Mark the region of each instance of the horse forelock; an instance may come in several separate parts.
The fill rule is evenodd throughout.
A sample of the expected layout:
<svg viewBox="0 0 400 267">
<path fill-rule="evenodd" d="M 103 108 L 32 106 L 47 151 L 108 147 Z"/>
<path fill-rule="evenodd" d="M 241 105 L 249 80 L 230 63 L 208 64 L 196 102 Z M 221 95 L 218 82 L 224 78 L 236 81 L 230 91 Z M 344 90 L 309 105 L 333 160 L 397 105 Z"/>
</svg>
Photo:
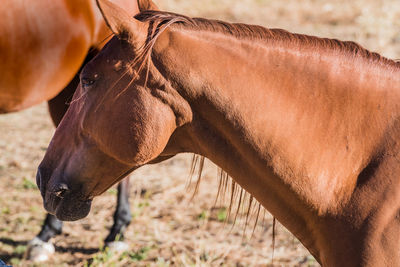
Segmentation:
<svg viewBox="0 0 400 267">
<path fill-rule="evenodd" d="M 115 99 L 122 95 L 132 84 L 134 82 L 139 78 L 139 75 L 147 66 L 145 80 L 143 85 L 146 89 L 149 76 L 151 55 L 153 47 L 160 34 L 171 25 L 180 21 L 184 21 L 179 17 L 173 18 L 163 19 L 162 15 L 157 17 L 153 17 L 153 21 L 149 21 L 149 26 L 146 41 L 139 47 L 135 47 L 135 56 L 132 61 L 124 66 L 125 70 L 121 75 L 114 83 L 112 87 L 116 86 L 124 76 L 130 74 L 132 77 L 130 81 L 116 96 Z M 148 19 L 141 16 L 152 12 L 145 11 L 135 16 L 135 18 L 144 21 L 148 21 Z M 126 38 L 123 35 L 122 38 Z"/>
</svg>

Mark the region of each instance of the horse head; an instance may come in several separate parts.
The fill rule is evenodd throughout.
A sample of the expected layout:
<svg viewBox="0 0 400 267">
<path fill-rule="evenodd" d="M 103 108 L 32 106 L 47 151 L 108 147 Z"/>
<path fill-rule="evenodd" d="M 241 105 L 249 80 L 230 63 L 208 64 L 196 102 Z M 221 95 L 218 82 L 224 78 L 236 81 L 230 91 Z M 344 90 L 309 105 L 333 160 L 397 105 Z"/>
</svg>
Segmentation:
<svg viewBox="0 0 400 267">
<path fill-rule="evenodd" d="M 106 190 L 111 186 L 121 180 L 133 170 L 149 162 L 159 161 L 175 154 L 166 148 L 172 134 L 190 118 L 190 112 L 183 99 L 150 65 L 147 40 L 149 25 L 129 16 L 125 11 L 107 0 L 99 0 L 98 4 L 108 25 L 115 35 L 99 54 L 99 55 L 86 65 L 82 71 L 79 84 L 68 111 L 55 133 L 37 173 L 37 183 L 43 196 L 45 208 L 62 220 L 75 220 L 85 217 L 89 212 L 92 199 Z M 139 1 L 139 6 L 142 11 L 149 8 L 156 9 L 155 5 L 148 1 Z"/>
</svg>

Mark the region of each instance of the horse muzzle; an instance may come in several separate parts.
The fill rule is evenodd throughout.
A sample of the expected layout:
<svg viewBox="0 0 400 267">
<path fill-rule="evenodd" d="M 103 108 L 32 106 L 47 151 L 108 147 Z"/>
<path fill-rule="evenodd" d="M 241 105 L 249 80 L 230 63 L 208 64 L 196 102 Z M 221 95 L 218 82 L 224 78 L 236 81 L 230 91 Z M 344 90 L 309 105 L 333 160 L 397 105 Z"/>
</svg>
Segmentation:
<svg viewBox="0 0 400 267">
<path fill-rule="evenodd" d="M 85 217 L 89 214 L 91 207 L 92 199 L 84 199 L 78 194 L 74 194 L 70 192 L 66 193 L 61 197 L 59 192 L 50 191 L 45 194 L 44 202 L 44 206 L 47 211 L 51 214 L 55 215 L 59 220 L 64 221 L 75 221 L 81 219 Z"/>
<path fill-rule="evenodd" d="M 81 219 L 85 217 L 89 214 L 91 207 L 92 200 L 84 197 L 80 190 L 71 190 L 67 183 L 60 182 L 55 182 L 59 179 L 54 179 L 54 177 L 51 179 L 46 179 L 46 175 L 42 168 L 39 168 L 36 179 L 37 179 L 37 184 L 40 189 L 41 193 L 43 199 L 44 207 L 49 213 L 55 215 L 59 220 L 66 221 L 73 221 Z"/>
</svg>

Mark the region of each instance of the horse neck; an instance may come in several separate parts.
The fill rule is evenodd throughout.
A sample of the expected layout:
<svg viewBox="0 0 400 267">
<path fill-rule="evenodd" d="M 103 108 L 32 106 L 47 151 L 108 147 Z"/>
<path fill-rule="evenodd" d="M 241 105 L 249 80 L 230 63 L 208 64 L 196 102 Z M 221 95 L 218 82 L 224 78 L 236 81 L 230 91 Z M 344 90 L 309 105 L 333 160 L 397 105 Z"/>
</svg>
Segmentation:
<svg viewBox="0 0 400 267">
<path fill-rule="evenodd" d="M 189 103 L 193 111 L 193 121 L 185 131 L 191 143 L 185 150 L 200 154 L 210 159 L 229 173 L 232 178 L 251 194 L 284 225 L 303 242 L 316 257 L 320 257 L 317 250 L 321 243 L 322 230 L 315 226 L 321 224 L 321 217 L 338 215 L 349 200 L 356 186 L 358 175 L 379 150 L 379 146 L 398 114 L 397 103 L 399 99 L 399 71 L 392 66 L 377 64 L 359 56 L 330 49 L 307 46 L 297 43 L 293 46 L 279 41 L 242 40 L 219 33 L 200 31 L 170 30 L 155 47 L 155 65 Z"/>
</svg>

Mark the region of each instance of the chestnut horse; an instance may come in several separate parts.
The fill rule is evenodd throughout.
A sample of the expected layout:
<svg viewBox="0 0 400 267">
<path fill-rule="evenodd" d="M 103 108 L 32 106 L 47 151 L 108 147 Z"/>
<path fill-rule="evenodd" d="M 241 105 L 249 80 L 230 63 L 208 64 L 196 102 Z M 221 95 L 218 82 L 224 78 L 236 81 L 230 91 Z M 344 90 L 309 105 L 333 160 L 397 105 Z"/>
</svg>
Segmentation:
<svg viewBox="0 0 400 267">
<path fill-rule="evenodd" d="M 294 34 L 281 30 L 188 17 L 159 11 L 143 12 L 133 18 L 107 0 L 98 0 L 107 23 L 115 35 L 95 58 L 84 67 L 73 102 L 55 133 L 37 174 L 37 182 L 42 194 L 45 208 L 62 220 L 77 220 L 88 215 L 92 200 L 133 170 L 149 163 L 155 163 L 183 152 L 192 152 L 209 158 L 224 170 L 267 209 L 305 245 L 319 263 L 325 266 L 400 266 L 400 141 L 400 64 L 370 52 L 355 43 Z"/>
<path fill-rule="evenodd" d="M 20 110 L 47 100 L 51 116 L 55 125 L 59 124 L 68 107 L 66 103 L 70 100 L 79 82 L 79 71 L 84 62 L 90 60 L 99 48 L 103 41 L 111 33 L 105 24 L 94 0 L 47 0 L 21 1 L 7 0 L 2 2 L 0 13 L 0 113 L 6 113 Z M 105 242 L 115 241 L 117 235 L 121 235 L 124 228 L 131 221 L 128 197 L 128 182 L 127 180 L 119 186 L 118 207 L 114 217 L 114 225 Z M 32 245 L 41 245 L 55 235 L 61 233 L 62 223 L 53 216 L 48 215 L 40 233 L 33 241 Z M 136 14 L 139 10 L 135 1 L 127 0 L 114 0 L 123 7 L 131 14 Z"/>
</svg>

